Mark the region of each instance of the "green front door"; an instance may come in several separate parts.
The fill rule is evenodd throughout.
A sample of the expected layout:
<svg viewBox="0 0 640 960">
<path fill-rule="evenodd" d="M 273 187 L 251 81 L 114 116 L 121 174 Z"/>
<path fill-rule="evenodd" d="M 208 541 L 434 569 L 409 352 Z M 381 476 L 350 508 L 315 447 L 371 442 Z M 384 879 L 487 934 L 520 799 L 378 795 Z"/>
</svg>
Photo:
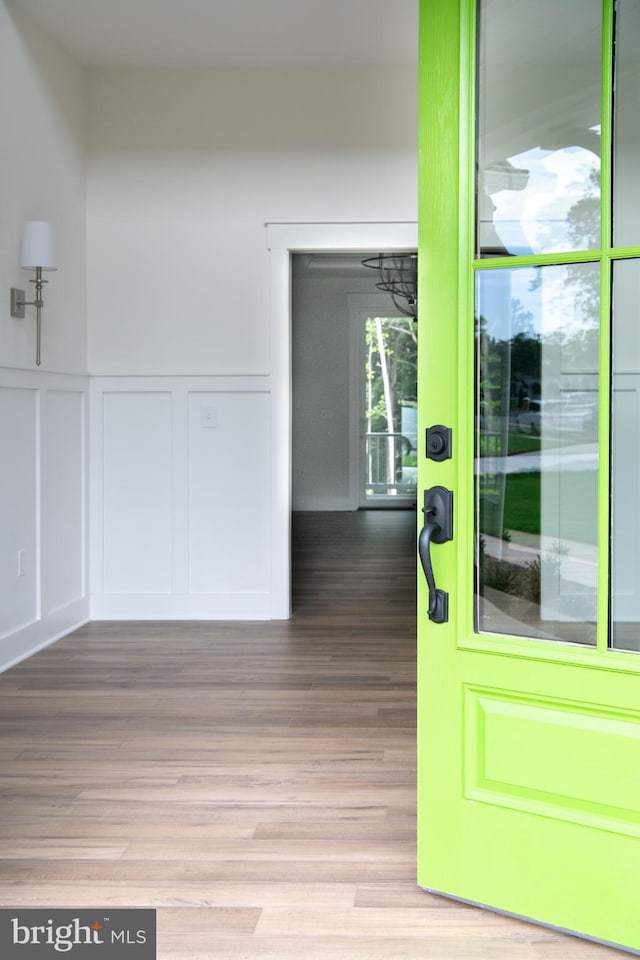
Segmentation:
<svg viewBox="0 0 640 960">
<path fill-rule="evenodd" d="M 419 439 L 418 507 L 425 505 L 419 597 L 419 885 L 429 889 L 640 951 L 637 881 L 640 869 L 640 2 L 624 0 L 421 0 Z M 436 424 L 451 428 L 451 456 L 440 436 L 425 444 L 426 430 Z M 449 493 L 434 504 L 433 487 Z M 450 531 L 442 515 L 451 504 Z"/>
</svg>

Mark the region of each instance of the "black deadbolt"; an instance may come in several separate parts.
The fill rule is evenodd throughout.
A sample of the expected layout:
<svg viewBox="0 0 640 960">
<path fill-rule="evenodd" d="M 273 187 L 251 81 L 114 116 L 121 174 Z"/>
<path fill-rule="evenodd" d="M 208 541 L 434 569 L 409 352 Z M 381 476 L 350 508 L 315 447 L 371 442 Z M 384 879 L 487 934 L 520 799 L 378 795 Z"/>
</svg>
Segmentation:
<svg viewBox="0 0 640 960">
<path fill-rule="evenodd" d="M 451 458 L 452 455 L 451 428 L 441 425 L 435 425 L 426 429 L 426 457 L 435 461 L 442 461 Z"/>
</svg>

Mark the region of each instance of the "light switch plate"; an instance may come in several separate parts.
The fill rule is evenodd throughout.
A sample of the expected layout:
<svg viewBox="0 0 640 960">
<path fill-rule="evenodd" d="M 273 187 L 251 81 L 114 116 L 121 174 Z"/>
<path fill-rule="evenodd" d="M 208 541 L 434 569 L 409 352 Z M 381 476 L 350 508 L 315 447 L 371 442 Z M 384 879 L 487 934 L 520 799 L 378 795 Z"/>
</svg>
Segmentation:
<svg viewBox="0 0 640 960">
<path fill-rule="evenodd" d="M 201 409 L 201 418 L 200 422 L 201 428 L 217 428 L 217 417 L 215 408 L 208 406 L 203 406 Z"/>
<path fill-rule="evenodd" d="M 25 307 L 24 302 L 26 298 L 25 295 L 25 291 L 17 288 L 11 288 L 11 316 L 20 319 L 25 318 Z"/>
</svg>

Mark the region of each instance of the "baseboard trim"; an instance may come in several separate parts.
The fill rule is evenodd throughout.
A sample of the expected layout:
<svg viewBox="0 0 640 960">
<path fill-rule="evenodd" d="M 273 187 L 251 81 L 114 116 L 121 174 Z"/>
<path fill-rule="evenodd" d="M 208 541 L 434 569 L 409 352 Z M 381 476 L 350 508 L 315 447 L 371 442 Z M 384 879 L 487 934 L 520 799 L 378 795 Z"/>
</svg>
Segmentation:
<svg viewBox="0 0 640 960">
<path fill-rule="evenodd" d="M 272 616 L 272 597 L 270 593 L 258 594 L 170 595 L 152 594 L 97 594 L 92 597 L 90 606 L 91 620 L 186 620 L 270 620 Z"/>
<path fill-rule="evenodd" d="M 31 623 L 0 639 L 0 674 L 24 660 L 49 646 L 68 634 L 89 622 L 88 598 L 81 598 L 60 608 L 45 618 Z"/>
</svg>

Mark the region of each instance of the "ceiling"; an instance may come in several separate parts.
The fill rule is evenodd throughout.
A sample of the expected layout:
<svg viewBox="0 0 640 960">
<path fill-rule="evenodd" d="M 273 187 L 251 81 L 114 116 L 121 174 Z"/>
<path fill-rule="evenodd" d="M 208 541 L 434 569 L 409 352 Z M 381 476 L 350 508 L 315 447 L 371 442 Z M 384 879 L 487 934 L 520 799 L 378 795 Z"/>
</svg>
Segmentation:
<svg viewBox="0 0 640 960">
<path fill-rule="evenodd" d="M 417 56 L 418 0 L 9 0 L 16 7 L 25 12 L 78 61 L 88 67 L 134 67 L 237 65 L 416 64 Z"/>
</svg>

